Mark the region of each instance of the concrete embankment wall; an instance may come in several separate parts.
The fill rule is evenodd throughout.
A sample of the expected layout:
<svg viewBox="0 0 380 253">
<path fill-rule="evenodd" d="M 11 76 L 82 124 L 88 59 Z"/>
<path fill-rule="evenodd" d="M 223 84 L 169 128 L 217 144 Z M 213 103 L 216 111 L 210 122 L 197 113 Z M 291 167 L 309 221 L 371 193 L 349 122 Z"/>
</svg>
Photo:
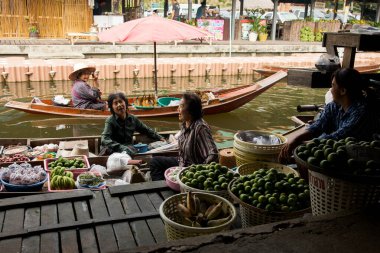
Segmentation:
<svg viewBox="0 0 380 253">
<path fill-rule="evenodd" d="M 73 64 L 80 62 L 95 66 L 99 72 L 99 79 L 130 78 L 136 77 L 143 78 L 153 77 L 153 58 L 99 58 L 77 59 L 26 59 L 23 57 L 4 57 L 0 59 L 0 72 L 7 82 L 21 82 L 29 80 L 32 81 L 47 81 L 52 79 L 57 80 L 68 80 L 68 76 L 73 70 Z M 260 69 L 264 69 L 269 66 L 282 67 L 287 68 L 291 67 L 308 68 L 313 67 L 321 54 L 317 53 L 309 54 L 302 53 L 289 56 L 265 56 L 259 57 L 255 56 L 233 57 L 194 57 L 184 58 L 180 57 L 164 58 L 158 58 L 158 77 L 198 76 L 215 75 L 240 75 L 252 74 L 254 70 Z M 373 65 L 380 63 L 380 53 L 358 53 L 355 62 L 355 66 Z"/>
</svg>

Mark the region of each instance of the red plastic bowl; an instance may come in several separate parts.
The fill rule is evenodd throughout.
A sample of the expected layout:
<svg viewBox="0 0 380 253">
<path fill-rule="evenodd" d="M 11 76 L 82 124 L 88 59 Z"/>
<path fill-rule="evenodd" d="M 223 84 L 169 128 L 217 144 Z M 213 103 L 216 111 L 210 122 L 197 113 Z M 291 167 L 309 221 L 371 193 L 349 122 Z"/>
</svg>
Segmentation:
<svg viewBox="0 0 380 253">
<path fill-rule="evenodd" d="M 170 173 L 177 168 L 179 167 L 170 167 L 172 168 L 168 168 L 165 172 L 164 174 L 166 181 L 166 183 L 168 186 L 169 187 L 175 191 L 181 192 L 180 191 L 180 187 L 179 183 L 176 182 L 171 180 L 169 176 Z"/>
</svg>

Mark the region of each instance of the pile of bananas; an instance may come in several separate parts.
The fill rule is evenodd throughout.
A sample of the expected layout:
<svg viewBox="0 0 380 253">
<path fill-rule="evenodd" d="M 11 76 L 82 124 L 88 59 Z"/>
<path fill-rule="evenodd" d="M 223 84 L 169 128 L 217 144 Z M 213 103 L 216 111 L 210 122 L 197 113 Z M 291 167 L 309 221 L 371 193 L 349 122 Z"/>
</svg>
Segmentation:
<svg viewBox="0 0 380 253">
<path fill-rule="evenodd" d="M 51 189 L 55 190 L 59 190 L 74 189 L 75 187 L 75 182 L 73 178 L 74 176 L 72 172 L 71 171 L 67 171 L 66 172 L 64 168 L 57 168 L 53 170 L 52 169 L 50 176 L 51 179 L 50 184 Z"/>
<path fill-rule="evenodd" d="M 221 225 L 229 221 L 232 217 L 223 207 L 223 202 L 215 203 L 210 203 L 204 200 L 200 200 L 197 195 L 190 192 L 188 192 L 186 198 L 186 204 L 178 204 L 177 208 L 178 208 L 179 213 L 182 217 L 182 224 L 187 226 L 196 227 L 213 227 Z"/>
</svg>

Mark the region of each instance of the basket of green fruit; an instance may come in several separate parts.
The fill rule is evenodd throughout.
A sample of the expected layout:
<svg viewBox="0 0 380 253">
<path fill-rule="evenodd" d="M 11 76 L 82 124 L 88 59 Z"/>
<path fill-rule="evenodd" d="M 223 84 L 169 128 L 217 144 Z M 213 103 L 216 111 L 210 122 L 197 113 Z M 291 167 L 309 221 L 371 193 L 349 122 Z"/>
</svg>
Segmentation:
<svg viewBox="0 0 380 253">
<path fill-rule="evenodd" d="M 236 210 L 232 204 L 222 197 L 206 193 L 198 192 L 196 193 L 188 192 L 171 196 L 162 203 L 159 209 L 160 215 L 164 222 L 166 234 L 169 241 L 214 233 L 226 230 L 228 230 L 235 220 L 237 216 Z"/>
<path fill-rule="evenodd" d="M 229 184 L 228 190 L 230 195 L 236 202 L 240 204 L 240 210 L 242 226 L 247 227 L 300 217 L 306 213 L 311 211 L 310 206 L 309 189 L 305 180 L 298 177 L 296 171 L 290 168 L 286 170 L 268 167 L 264 168 L 252 167 L 251 173 L 235 179 Z"/>
<path fill-rule="evenodd" d="M 259 161 L 255 161 L 250 163 L 244 164 L 238 167 L 236 172 L 240 175 L 242 176 L 244 175 L 248 175 L 254 173 L 256 170 L 261 169 L 269 169 L 273 168 L 280 172 L 282 172 L 286 174 L 288 174 L 292 173 L 295 177 L 299 177 L 299 173 L 295 170 L 290 167 L 280 164 L 276 163 Z"/>
<path fill-rule="evenodd" d="M 340 140 L 324 139 L 314 139 L 306 144 L 302 144 L 296 148 L 294 155 L 297 165 L 303 172 L 308 171 L 308 176 L 310 184 L 311 202 L 313 215 L 320 215 L 345 210 L 352 210 L 378 204 L 380 200 L 380 159 L 380 142 L 376 141 L 369 142 L 363 141 L 358 141 L 351 137 Z"/>
<path fill-rule="evenodd" d="M 59 158 L 55 158 L 47 159 L 44 160 L 44 166 L 46 171 L 50 171 L 55 169 L 58 168 L 64 168 L 64 170 L 73 170 L 84 171 L 82 172 L 88 171 L 90 166 L 88 160 L 86 156 L 82 156 L 64 157 L 60 156 Z"/>
<path fill-rule="evenodd" d="M 230 197 L 227 191 L 228 185 L 231 180 L 239 174 L 236 174 L 225 166 L 213 162 L 208 165 L 192 165 L 188 167 L 183 169 L 179 172 L 177 181 L 180 186 L 181 192 L 186 192 L 190 191 L 197 192 L 203 192 L 218 195 L 225 198 L 230 199 Z"/>
<path fill-rule="evenodd" d="M 86 172 L 81 174 L 77 177 L 76 184 L 78 189 L 105 189 L 105 185 L 106 185 L 105 181 L 101 175 L 100 173 L 99 173 Z"/>
</svg>

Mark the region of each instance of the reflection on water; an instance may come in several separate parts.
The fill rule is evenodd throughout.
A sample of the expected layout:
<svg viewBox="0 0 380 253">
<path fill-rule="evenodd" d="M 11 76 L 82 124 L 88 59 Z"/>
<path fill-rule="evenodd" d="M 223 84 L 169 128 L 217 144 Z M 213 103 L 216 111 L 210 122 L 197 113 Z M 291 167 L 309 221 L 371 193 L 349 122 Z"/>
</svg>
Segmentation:
<svg viewBox="0 0 380 253">
<path fill-rule="evenodd" d="M 99 135 L 104 127 L 104 119 L 66 118 L 52 116 L 28 114 L 3 107 L 6 101 L 13 99 L 28 101 L 34 96 L 50 98 L 54 95 L 62 94 L 70 97 L 71 82 L 51 82 L 31 82 L 6 84 L 2 83 L 0 94 L 0 137 L 4 138 L 15 137 L 54 137 L 77 136 Z M 228 113 L 205 116 L 206 121 L 211 125 L 215 139 L 221 144 L 226 143 L 232 139 L 234 133 L 238 130 L 253 129 L 279 132 L 283 132 L 293 127 L 290 117 L 296 114 L 296 106 L 300 104 L 323 104 L 326 89 L 313 89 L 287 86 L 285 82 L 280 82 L 247 104 L 238 109 Z M 255 77 L 251 75 L 245 76 L 218 76 L 170 78 L 159 79 L 159 93 L 164 94 L 174 92 L 181 92 L 189 90 L 198 90 L 214 88 L 228 88 L 251 83 Z M 154 92 L 153 79 L 132 78 L 134 79 L 100 80 L 100 88 L 106 95 L 112 92 L 121 91 L 131 95 L 137 95 Z M 175 130 L 179 129 L 178 118 L 158 118 L 160 119 L 144 120 L 145 123 L 158 131 Z"/>
</svg>

